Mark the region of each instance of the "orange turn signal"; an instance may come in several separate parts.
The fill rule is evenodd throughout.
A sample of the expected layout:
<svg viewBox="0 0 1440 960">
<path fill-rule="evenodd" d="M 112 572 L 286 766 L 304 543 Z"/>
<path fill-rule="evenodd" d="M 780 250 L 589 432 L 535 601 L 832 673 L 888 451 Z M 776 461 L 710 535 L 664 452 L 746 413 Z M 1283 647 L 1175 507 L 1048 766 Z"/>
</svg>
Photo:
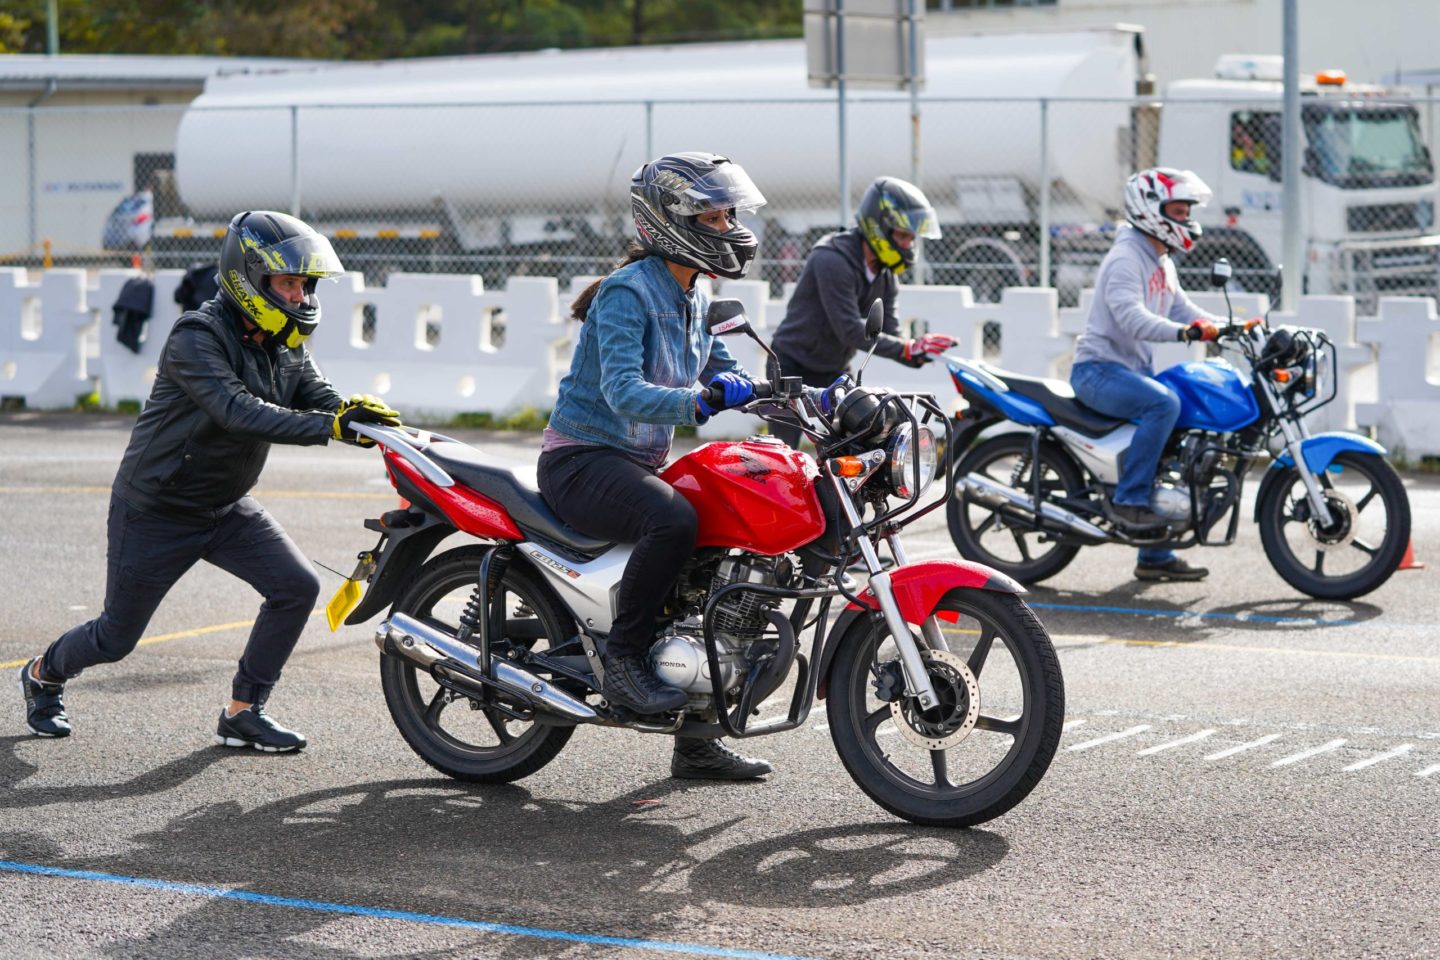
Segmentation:
<svg viewBox="0 0 1440 960">
<path fill-rule="evenodd" d="M 1291 379 L 1291 372 L 1287 369 L 1278 369 L 1272 372 L 1272 379 L 1280 383 L 1288 383 Z"/>
<path fill-rule="evenodd" d="M 1252 330 L 1256 326 L 1260 325 L 1264 322 L 1262 318 L 1253 318 L 1245 322 L 1244 329 L 1248 332 Z"/>
<path fill-rule="evenodd" d="M 861 476 L 864 472 L 864 464 L 861 458 L 850 456 L 836 458 L 831 461 L 833 472 L 843 478 L 852 478 Z"/>
</svg>

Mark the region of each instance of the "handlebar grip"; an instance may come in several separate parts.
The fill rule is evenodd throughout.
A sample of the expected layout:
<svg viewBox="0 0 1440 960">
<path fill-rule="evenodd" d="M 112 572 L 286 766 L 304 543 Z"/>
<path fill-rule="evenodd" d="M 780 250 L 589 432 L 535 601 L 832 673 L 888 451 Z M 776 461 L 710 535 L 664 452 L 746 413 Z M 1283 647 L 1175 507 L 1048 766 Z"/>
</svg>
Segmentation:
<svg viewBox="0 0 1440 960">
<path fill-rule="evenodd" d="M 702 389 L 701 396 L 704 402 L 712 409 L 719 409 L 723 403 L 724 397 L 723 388 L 712 385 Z"/>
<path fill-rule="evenodd" d="M 767 399 L 772 398 L 775 394 L 773 383 L 765 380 L 756 380 L 752 382 L 753 390 L 753 397 L 756 399 Z"/>
</svg>

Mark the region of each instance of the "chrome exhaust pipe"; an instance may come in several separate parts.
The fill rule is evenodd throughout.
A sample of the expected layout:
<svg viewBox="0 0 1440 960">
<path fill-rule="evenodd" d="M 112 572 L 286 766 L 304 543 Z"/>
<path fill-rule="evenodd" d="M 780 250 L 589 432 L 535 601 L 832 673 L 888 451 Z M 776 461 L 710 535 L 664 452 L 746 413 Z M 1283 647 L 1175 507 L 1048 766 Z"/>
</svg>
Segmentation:
<svg viewBox="0 0 1440 960">
<path fill-rule="evenodd" d="M 402 613 L 397 613 L 379 625 L 375 635 L 376 645 L 384 652 L 396 653 L 428 670 L 433 665 L 444 666 L 446 661 L 453 661 L 469 669 L 492 677 L 496 684 L 517 697 L 533 704 L 543 711 L 577 722 L 589 722 L 599 719 L 596 711 L 585 703 L 505 659 L 492 657 L 492 670 L 486 671 L 478 661 L 477 651 L 448 634 Z"/>
<path fill-rule="evenodd" d="M 960 479 L 963 494 L 975 502 L 992 507 L 1011 506 L 1032 516 L 1036 513 L 1031 499 L 1016 489 L 1006 486 L 980 474 L 970 473 Z M 1111 538 L 1104 530 L 1075 514 L 1050 502 L 1041 502 L 1040 521 L 1063 527 L 1065 532 L 1097 542 L 1105 542 Z"/>
</svg>

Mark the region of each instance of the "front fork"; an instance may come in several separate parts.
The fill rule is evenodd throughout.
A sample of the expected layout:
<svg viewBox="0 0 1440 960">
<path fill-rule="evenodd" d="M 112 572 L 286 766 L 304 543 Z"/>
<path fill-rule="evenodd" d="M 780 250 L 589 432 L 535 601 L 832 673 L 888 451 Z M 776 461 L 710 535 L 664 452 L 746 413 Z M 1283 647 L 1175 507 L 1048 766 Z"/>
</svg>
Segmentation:
<svg viewBox="0 0 1440 960">
<path fill-rule="evenodd" d="M 890 573 L 882 569 L 877 550 L 867 537 L 856 537 L 857 544 L 869 572 L 869 585 L 875 596 L 899 652 L 908 694 L 914 697 L 924 710 L 938 706 L 938 699 L 909 626 L 901 615 L 891 584 Z M 851 529 L 862 529 L 862 520 L 843 479 L 831 473 L 830 477 Z M 935 617 L 930 616 L 922 628 L 928 642 L 934 643 L 942 634 Z M 887 538 L 897 564 L 904 566 L 904 551 L 896 534 Z M 938 647 L 945 650 L 944 640 L 940 639 Z"/>
<path fill-rule="evenodd" d="M 1330 528 L 1335 522 L 1322 488 L 1317 477 L 1306 468 L 1303 453 L 1303 442 L 1311 433 L 1302 418 L 1291 419 L 1287 417 L 1279 399 L 1265 378 L 1256 376 L 1286 440 L 1286 448 L 1292 458 L 1305 489 L 1314 517 L 1322 528 Z"/>
</svg>

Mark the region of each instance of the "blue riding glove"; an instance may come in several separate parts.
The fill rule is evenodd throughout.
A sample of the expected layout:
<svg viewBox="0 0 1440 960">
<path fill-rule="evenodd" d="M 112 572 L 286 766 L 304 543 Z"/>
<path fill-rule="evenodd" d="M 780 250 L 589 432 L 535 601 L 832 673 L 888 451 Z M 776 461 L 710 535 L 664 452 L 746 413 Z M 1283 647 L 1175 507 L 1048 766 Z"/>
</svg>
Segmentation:
<svg viewBox="0 0 1440 960">
<path fill-rule="evenodd" d="M 827 416 L 832 414 L 838 401 L 840 391 L 847 391 L 855 385 L 852 379 L 848 374 L 841 374 L 820 394 L 819 407 L 822 413 Z"/>
<path fill-rule="evenodd" d="M 723 410 L 743 404 L 753 396 L 753 383 L 738 374 L 728 372 L 713 376 L 708 387 L 701 391 L 697 398 L 697 407 L 704 416 L 709 417 Z"/>
</svg>

